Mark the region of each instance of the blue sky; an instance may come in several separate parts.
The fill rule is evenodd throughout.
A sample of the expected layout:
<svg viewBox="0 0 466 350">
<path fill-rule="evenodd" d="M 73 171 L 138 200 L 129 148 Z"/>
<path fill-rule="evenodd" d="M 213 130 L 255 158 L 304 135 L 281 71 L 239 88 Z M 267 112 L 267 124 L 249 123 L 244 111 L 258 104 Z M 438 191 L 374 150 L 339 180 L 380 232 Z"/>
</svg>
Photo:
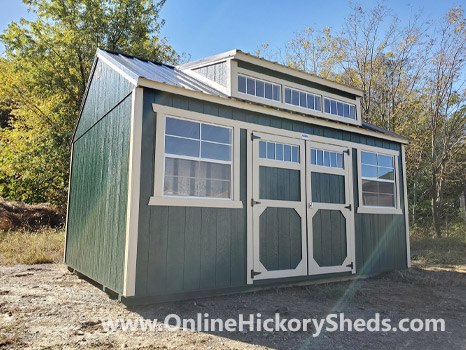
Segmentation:
<svg viewBox="0 0 466 350">
<path fill-rule="evenodd" d="M 177 51 L 189 53 L 192 59 L 196 59 L 232 49 L 238 49 L 252 53 L 263 43 L 269 43 L 272 48 L 280 48 L 298 32 L 310 26 L 318 30 L 328 26 L 339 32 L 349 12 L 349 1 L 341 0 L 329 0 L 325 1 L 307 0 L 270 1 L 256 0 L 217 1 L 211 0 L 167 0 L 160 17 L 166 20 L 162 33 Z M 392 0 L 385 3 L 403 21 L 408 21 L 411 15 L 421 12 L 423 19 L 434 20 L 446 14 L 449 9 L 458 5 L 464 5 L 464 0 Z M 33 15 L 27 12 L 27 7 L 18 0 L 2 0 L 2 12 L 0 16 L 0 30 L 3 31 L 11 21 L 17 21 L 22 17 L 33 19 Z M 364 8 L 370 8 L 376 2 L 366 0 L 357 2 Z M 5 49 L 0 44 L 0 53 Z"/>
</svg>

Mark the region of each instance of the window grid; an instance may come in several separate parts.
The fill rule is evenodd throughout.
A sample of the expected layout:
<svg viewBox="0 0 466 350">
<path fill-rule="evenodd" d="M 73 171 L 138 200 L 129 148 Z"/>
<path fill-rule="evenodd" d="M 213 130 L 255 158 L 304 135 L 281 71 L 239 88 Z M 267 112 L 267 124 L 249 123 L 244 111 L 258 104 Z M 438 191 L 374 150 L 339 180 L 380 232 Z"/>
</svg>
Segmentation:
<svg viewBox="0 0 466 350">
<path fill-rule="evenodd" d="M 317 111 L 321 111 L 321 96 L 315 94 L 309 93 L 299 90 L 285 87 L 285 103 L 288 104 L 297 106 Z"/>
<path fill-rule="evenodd" d="M 396 178 L 394 162 L 395 162 L 395 157 L 371 152 L 361 152 L 361 171 L 362 187 L 361 191 L 363 203 L 364 206 L 375 207 L 381 207 L 396 208 Z"/>
<path fill-rule="evenodd" d="M 245 76 L 238 74 L 238 92 L 258 97 L 276 101 L 281 102 L 281 85 L 268 82 L 264 80 L 259 79 Z"/>
<path fill-rule="evenodd" d="M 325 113 L 334 115 L 350 119 L 356 120 L 356 106 L 353 104 L 351 104 L 328 98 L 324 98 L 324 111 Z"/>
<path fill-rule="evenodd" d="M 164 172 L 163 191 L 164 195 L 183 197 L 232 199 L 232 186 L 233 168 L 232 164 L 233 142 L 232 128 L 206 123 L 171 117 L 167 117 L 165 124 L 165 137 Z M 183 130 L 183 124 L 171 131 L 168 130 L 168 122 L 188 123 L 192 130 Z M 176 140 L 176 146 L 170 149 L 169 141 Z M 222 135 L 227 137 L 229 141 L 219 141 Z M 208 155 L 209 146 L 213 147 Z M 192 144 L 183 144 L 183 140 Z M 195 135 L 186 136 L 190 132 Z M 212 128 L 209 135 L 208 128 Z M 207 130 L 204 136 L 203 129 Z M 224 153 L 219 152 L 223 148 Z"/>
<path fill-rule="evenodd" d="M 327 151 L 319 149 L 311 148 L 310 153 L 311 151 L 311 163 L 312 165 L 344 169 L 343 159 L 343 155 L 341 152 L 337 152 Z"/>
<path fill-rule="evenodd" d="M 259 158 L 280 161 L 288 162 L 299 163 L 299 146 L 267 141 L 259 141 Z"/>
</svg>

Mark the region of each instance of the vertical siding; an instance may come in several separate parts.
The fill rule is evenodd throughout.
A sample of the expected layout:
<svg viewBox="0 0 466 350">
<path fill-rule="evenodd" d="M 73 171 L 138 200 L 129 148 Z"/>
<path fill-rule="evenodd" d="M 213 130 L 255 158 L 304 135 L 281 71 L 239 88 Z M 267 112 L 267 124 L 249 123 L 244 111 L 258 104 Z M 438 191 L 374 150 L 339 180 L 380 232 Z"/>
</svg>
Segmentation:
<svg viewBox="0 0 466 350">
<path fill-rule="evenodd" d="M 226 61 L 218 63 L 199 68 L 193 70 L 197 73 L 223 86 L 227 87 L 228 66 Z"/>
<path fill-rule="evenodd" d="M 242 286 L 246 286 L 246 151 L 247 143 L 246 130 L 241 130 L 241 147 L 240 188 L 244 209 L 197 208 L 149 206 L 148 202 L 153 192 L 155 132 L 155 117 L 152 107 L 153 103 L 206 114 L 219 117 L 263 125 L 277 128 L 277 133 L 284 129 L 364 144 L 372 144 L 382 148 L 399 149 L 399 145 L 393 142 L 383 142 L 372 137 L 352 134 L 344 130 L 335 131 L 324 127 L 310 125 L 297 121 L 287 120 L 148 89 L 144 89 L 141 179 L 140 208 L 137 264 L 136 271 L 136 297 L 150 296 Z M 406 259 L 402 252 L 393 252 L 393 247 L 404 249 L 401 241 L 404 237 L 404 215 L 390 216 L 376 216 L 356 215 L 356 236 L 358 273 L 364 265 L 372 267 L 365 272 L 404 267 Z M 377 233 L 387 231 L 389 227 L 393 229 L 392 233 L 386 237 Z M 374 251 L 378 252 L 377 259 L 368 259 Z M 335 249 L 344 250 L 344 243 Z M 360 228 L 366 226 L 366 231 Z M 309 276 L 310 280 L 316 276 Z"/>
<path fill-rule="evenodd" d="M 73 145 L 73 159 L 70 183 L 70 199 L 68 213 L 66 250 L 65 263 L 92 279 L 117 292 L 121 293 L 123 289 L 123 277 L 126 225 L 127 188 L 129 159 L 130 123 L 132 101 L 127 89 L 123 89 L 123 83 L 105 65 L 101 65 L 100 79 L 93 79 Z"/>
</svg>

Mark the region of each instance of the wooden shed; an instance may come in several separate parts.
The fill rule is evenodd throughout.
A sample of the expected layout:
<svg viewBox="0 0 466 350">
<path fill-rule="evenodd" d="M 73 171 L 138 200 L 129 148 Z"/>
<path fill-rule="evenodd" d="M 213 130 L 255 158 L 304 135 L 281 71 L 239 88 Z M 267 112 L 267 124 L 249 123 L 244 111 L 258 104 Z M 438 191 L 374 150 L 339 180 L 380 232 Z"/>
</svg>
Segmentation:
<svg viewBox="0 0 466 350">
<path fill-rule="evenodd" d="M 127 303 L 162 301 L 236 292 L 272 285 L 302 282 L 317 279 L 341 279 L 410 267 L 410 260 L 404 150 L 405 138 L 362 121 L 360 103 L 363 91 L 330 81 L 235 50 L 174 67 L 115 52 L 98 49 L 73 138 L 71 174 L 67 221 L 65 262 L 71 268 L 115 292 Z"/>
</svg>

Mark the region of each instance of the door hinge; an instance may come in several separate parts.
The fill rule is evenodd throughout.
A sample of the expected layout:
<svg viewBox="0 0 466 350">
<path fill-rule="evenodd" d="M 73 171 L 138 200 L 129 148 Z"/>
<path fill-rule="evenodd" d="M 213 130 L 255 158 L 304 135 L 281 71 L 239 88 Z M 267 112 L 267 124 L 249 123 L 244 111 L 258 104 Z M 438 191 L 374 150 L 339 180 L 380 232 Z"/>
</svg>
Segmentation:
<svg viewBox="0 0 466 350">
<path fill-rule="evenodd" d="M 349 155 L 350 155 L 350 149 L 347 149 L 343 152 L 345 153 Z"/>
<path fill-rule="evenodd" d="M 260 139 L 260 137 L 255 135 L 252 133 L 251 134 L 251 141 L 254 141 L 256 139 Z"/>
<path fill-rule="evenodd" d="M 255 276 L 261 274 L 261 272 L 255 272 L 252 268 L 251 270 L 251 279 L 254 279 Z"/>
<path fill-rule="evenodd" d="M 350 210 L 351 212 L 352 208 L 352 205 L 350 204 L 346 206 L 345 207 L 345 208 Z"/>
<path fill-rule="evenodd" d="M 351 267 L 349 268 L 353 269 L 353 262 L 349 263 L 351 264 L 346 265 L 346 267 Z"/>
<path fill-rule="evenodd" d="M 256 201 L 252 198 L 251 199 L 251 205 L 252 207 L 257 204 L 260 204 L 260 202 Z"/>
</svg>

